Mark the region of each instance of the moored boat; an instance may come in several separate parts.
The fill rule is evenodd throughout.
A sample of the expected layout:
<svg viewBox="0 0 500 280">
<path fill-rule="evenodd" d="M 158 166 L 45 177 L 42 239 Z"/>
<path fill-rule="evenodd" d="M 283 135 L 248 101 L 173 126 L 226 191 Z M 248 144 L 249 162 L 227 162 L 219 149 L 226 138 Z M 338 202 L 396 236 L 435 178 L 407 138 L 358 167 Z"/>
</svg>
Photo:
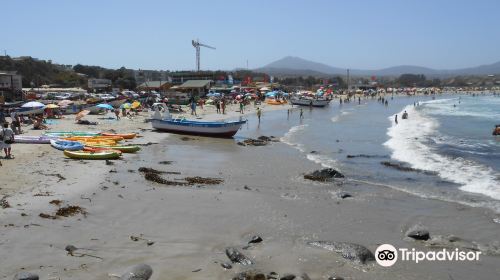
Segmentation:
<svg viewBox="0 0 500 280">
<path fill-rule="evenodd" d="M 246 123 L 246 120 L 226 122 L 210 122 L 194 121 L 182 119 L 172 119 L 167 107 L 162 104 L 164 112 L 164 116 L 162 117 L 157 105 L 155 108 L 155 113 L 151 121 L 153 128 L 157 130 L 180 134 L 185 134 L 215 137 L 220 137 L 229 138 L 235 135 L 242 125 Z"/>
<path fill-rule="evenodd" d="M 291 104 L 294 105 L 307 106 L 320 107 L 324 107 L 328 105 L 330 101 L 331 100 L 323 99 L 318 99 L 298 98 L 292 98 L 294 99 L 290 99 Z"/>
</svg>

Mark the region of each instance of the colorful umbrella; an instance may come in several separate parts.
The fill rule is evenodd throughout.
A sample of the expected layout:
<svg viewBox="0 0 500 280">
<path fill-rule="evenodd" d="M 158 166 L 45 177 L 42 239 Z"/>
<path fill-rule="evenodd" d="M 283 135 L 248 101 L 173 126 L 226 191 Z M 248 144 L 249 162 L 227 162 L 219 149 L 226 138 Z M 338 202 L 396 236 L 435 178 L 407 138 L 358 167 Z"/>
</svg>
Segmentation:
<svg viewBox="0 0 500 280">
<path fill-rule="evenodd" d="M 79 120 L 90 113 L 90 111 L 88 110 L 83 110 L 81 111 L 77 114 L 76 115 L 75 120 L 79 121 L 77 120 Z"/>
<path fill-rule="evenodd" d="M 98 104 L 96 107 L 104 109 L 113 110 L 114 108 L 112 106 L 108 104 L 102 103 L 103 104 Z"/>
<path fill-rule="evenodd" d="M 49 104 L 44 108 L 53 109 L 59 108 L 59 106 L 54 104 Z"/>
<path fill-rule="evenodd" d="M 131 106 L 133 109 L 137 108 L 142 104 L 140 102 L 136 101 L 134 101 Z"/>
<path fill-rule="evenodd" d="M 44 107 L 46 106 L 42 103 L 34 101 L 30 102 L 29 102 L 22 105 L 21 107 L 26 108 Z"/>
<path fill-rule="evenodd" d="M 130 109 L 131 108 L 131 104 L 129 103 L 123 103 L 120 107 L 120 108 L 124 109 L 122 108 L 126 109 Z"/>
<path fill-rule="evenodd" d="M 74 103 L 73 101 L 69 100 L 63 100 L 57 103 L 59 104 L 56 104 L 62 107 L 65 107 Z"/>
</svg>

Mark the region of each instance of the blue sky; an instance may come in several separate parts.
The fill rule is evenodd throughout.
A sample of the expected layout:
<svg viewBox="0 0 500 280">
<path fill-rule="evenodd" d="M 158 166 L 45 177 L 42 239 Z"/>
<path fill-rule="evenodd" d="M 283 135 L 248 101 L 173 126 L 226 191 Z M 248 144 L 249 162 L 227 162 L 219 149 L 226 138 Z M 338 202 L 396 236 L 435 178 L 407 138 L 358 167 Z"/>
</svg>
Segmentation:
<svg viewBox="0 0 500 280">
<path fill-rule="evenodd" d="M 247 59 L 250 68 L 256 68 L 288 55 L 300 57 L 334 66 L 362 69 L 376 69 L 399 65 L 415 65 L 443 69 L 451 69 L 492 63 L 500 60 L 500 0 L 364 0 L 339 1 L 335 0 L 262 0 L 232 1 L 212 0 L 208 1 L 180 0 L 173 1 L 139 0 L 134 1 L 124 0 L 18 0 L 14 1 L 2 0 L 0 4 L 2 33 L 0 48 L 12 56 L 29 55 L 43 59 L 51 59 L 56 63 L 97 65 L 113 68 L 121 67 L 149 69 L 190 70 L 195 68 L 195 51 L 191 44 L 192 39 L 198 38 L 204 43 L 215 46 L 216 50 L 202 49 L 201 63 L 202 69 L 232 69 L 246 66 Z"/>
</svg>

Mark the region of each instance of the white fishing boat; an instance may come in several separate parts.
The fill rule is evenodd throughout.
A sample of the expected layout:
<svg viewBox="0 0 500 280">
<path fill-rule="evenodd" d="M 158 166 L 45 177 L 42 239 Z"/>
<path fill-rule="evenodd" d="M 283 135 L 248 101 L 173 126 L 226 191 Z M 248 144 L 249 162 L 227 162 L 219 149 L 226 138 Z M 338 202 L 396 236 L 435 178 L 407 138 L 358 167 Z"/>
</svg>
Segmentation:
<svg viewBox="0 0 500 280">
<path fill-rule="evenodd" d="M 324 107 L 328 105 L 330 101 L 331 100 L 326 99 L 322 99 L 304 98 L 293 98 L 289 101 L 294 105 L 307 106 L 320 107 Z"/>
<path fill-rule="evenodd" d="M 172 119 L 167 107 L 163 104 L 157 102 L 154 106 L 155 112 L 151 120 L 152 126 L 154 129 L 178 134 L 185 134 L 215 137 L 229 138 L 235 135 L 242 125 L 246 123 L 246 120 L 226 122 L 209 122 L 195 121 L 178 118 L 179 119 Z M 162 116 L 160 110 L 164 112 Z"/>
</svg>

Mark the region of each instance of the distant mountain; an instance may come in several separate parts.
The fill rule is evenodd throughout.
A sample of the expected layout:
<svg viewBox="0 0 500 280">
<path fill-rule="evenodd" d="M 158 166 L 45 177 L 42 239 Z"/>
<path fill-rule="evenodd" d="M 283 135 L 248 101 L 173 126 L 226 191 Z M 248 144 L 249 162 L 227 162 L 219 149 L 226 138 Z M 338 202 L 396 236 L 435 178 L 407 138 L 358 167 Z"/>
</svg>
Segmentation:
<svg viewBox="0 0 500 280">
<path fill-rule="evenodd" d="M 461 69 L 447 70 L 439 70 L 420 66 L 404 65 L 375 70 L 370 70 L 350 69 L 350 74 L 354 76 L 398 76 L 402 74 L 423 74 L 429 77 L 444 76 L 469 75 L 479 75 L 500 74 L 500 62 L 497 63 Z M 318 77 L 330 75 L 346 75 L 346 69 L 342 68 L 334 67 L 324 64 L 303 59 L 298 57 L 287 56 L 279 60 L 275 61 L 260 68 L 254 69 L 255 71 L 262 72 L 275 76 L 316 76 Z"/>
</svg>

